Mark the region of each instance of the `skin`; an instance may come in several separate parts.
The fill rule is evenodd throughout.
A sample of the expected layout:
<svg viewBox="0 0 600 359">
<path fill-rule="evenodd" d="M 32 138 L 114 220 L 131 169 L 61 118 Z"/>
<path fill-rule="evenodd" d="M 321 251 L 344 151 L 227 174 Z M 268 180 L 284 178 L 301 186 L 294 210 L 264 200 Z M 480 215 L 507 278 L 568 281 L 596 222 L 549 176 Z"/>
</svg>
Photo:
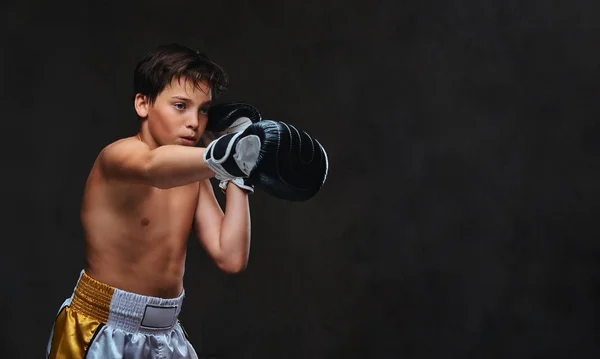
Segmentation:
<svg viewBox="0 0 600 359">
<path fill-rule="evenodd" d="M 227 273 L 238 273 L 246 269 L 250 247 L 250 216 L 247 192 L 234 185 L 228 185 L 225 196 L 225 213 L 219 206 L 209 179 L 215 175 L 203 161 L 204 148 L 195 147 L 205 130 L 211 98 L 210 86 L 203 82 L 196 88 L 190 80 L 175 78 L 157 97 L 153 104 L 144 96 L 138 93 L 134 102 L 136 111 L 141 120 L 140 132 L 135 136 L 119 140 L 109 145 L 99 154 L 88 177 L 82 203 L 81 218 L 85 236 L 86 273 L 95 279 L 117 288 L 143 295 L 167 298 L 177 297 L 182 293 L 188 235 L 193 231 L 209 256 L 220 269 Z"/>
</svg>

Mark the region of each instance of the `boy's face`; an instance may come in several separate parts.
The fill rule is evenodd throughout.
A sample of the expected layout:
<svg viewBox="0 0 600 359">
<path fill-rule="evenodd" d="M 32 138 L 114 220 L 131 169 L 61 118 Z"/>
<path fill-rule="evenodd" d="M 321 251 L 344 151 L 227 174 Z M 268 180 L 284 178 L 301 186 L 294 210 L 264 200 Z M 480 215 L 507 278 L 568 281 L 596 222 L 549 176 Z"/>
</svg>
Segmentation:
<svg viewBox="0 0 600 359">
<path fill-rule="evenodd" d="M 197 144 L 207 125 L 207 115 L 212 97 L 210 87 L 206 82 L 202 82 L 196 87 L 193 82 L 185 78 L 174 78 L 171 82 L 157 97 L 153 104 L 146 103 L 139 106 L 136 98 L 136 109 L 139 115 L 147 114 L 141 117 L 146 119 L 149 133 L 158 145 L 166 145 L 170 144 L 192 146 Z"/>
</svg>

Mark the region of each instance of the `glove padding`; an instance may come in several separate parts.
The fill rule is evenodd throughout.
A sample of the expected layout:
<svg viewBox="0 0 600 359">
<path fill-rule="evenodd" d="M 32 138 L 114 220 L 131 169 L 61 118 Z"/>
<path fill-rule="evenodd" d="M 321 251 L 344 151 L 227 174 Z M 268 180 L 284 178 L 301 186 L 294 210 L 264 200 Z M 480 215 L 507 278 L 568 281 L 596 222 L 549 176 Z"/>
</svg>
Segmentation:
<svg viewBox="0 0 600 359">
<path fill-rule="evenodd" d="M 251 124 L 259 121 L 262 119 L 261 115 L 257 108 L 246 103 L 230 102 L 232 103 L 224 103 L 211 106 L 208 112 L 208 121 L 205 131 L 209 131 L 215 134 L 215 137 L 219 137 L 223 135 L 242 131 Z"/>
<path fill-rule="evenodd" d="M 251 131 L 260 139 L 262 144 L 256 167 L 249 175 L 249 183 L 277 198 L 292 201 L 305 201 L 315 196 L 325 182 L 328 172 L 328 159 L 325 149 L 315 138 L 291 125 L 281 122 L 269 120 L 264 120 L 250 126 Z"/>
<path fill-rule="evenodd" d="M 261 189 L 277 198 L 293 201 L 303 201 L 312 198 L 320 189 L 325 182 L 328 171 L 328 160 L 326 152 L 319 142 L 305 132 L 285 123 L 269 120 L 263 120 L 247 127 L 244 131 L 223 136 L 210 143 L 204 154 L 204 160 L 211 169 L 216 173 L 216 177 L 219 181 L 230 180 L 237 178 L 248 178 L 247 184 Z"/>
</svg>

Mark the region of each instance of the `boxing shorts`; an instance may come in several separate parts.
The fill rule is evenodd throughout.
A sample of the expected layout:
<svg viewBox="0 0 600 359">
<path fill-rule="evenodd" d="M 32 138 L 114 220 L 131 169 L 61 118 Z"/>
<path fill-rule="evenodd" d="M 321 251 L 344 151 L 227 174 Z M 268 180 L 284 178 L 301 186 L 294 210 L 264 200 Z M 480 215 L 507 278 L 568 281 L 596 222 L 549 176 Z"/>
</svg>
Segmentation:
<svg viewBox="0 0 600 359">
<path fill-rule="evenodd" d="M 167 358 L 171 359 L 198 358 L 178 318 L 184 297 L 184 291 L 179 297 L 171 299 L 144 296 L 117 289 L 95 280 L 82 271 L 72 296 L 63 303 L 53 324 L 46 355 L 46 359 L 65 358 L 74 359 L 85 358 L 89 359 L 132 358 Z"/>
</svg>

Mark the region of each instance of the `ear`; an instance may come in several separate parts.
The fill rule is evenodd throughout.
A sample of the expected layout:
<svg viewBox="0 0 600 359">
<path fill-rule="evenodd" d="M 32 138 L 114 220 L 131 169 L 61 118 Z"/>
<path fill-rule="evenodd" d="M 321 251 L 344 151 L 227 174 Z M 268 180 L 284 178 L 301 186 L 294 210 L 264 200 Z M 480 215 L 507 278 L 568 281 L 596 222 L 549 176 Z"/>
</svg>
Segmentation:
<svg viewBox="0 0 600 359">
<path fill-rule="evenodd" d="M 134 102 L 134 106 L 137 114 L 140 118 L 146 118 L 148 114 L 148 108 L 150 105 L 149 100 L 148 102 L 148 97 L 139 93 L 135 96 Z"/>
</svg>

